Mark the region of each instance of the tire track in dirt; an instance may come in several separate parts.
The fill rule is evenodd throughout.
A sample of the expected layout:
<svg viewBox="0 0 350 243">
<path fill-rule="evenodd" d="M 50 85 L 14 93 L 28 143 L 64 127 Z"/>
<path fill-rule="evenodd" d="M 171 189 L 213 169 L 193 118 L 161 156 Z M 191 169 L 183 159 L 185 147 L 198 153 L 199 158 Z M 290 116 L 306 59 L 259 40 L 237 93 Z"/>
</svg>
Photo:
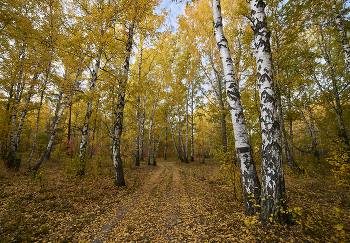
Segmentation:
<svg viewBox="0 0 350 243">
<path fill-rule="evenodd" d="M 101 228 L 101 235 L 93 240 L 92 242 L 95 243 L 99 243 L 108 240 L 111 230 L 117 226 L 119 222 L 126 213 L 132 208 L 133 208 L 136 203 L 141 196 L 148 193 L 152 190 L 153 190 L 156 185 L 157 180 L 164 174 L 165 170 L 164 166 L 160 165 L 158 170 L 156 172 L 145 184 L 139 192 L 137 192 L 135 196 L 128 202 L 126 206 L 124 206 L 113 216 L 108 220 L 108 223 Z"/>
<path fill-rule="evenodd" d="M 193 241 L 200 239 L 201 230 L 204 220 L 200 219 L 187 190 L 190 188 L 185 185 L 183 174 L 173 163 L 159 163 L 159 168 L 136 194 L 136 195 L 123 206 L 115 213 L 108 216 L 109 218 L 102 228 L 98 229 L 99 233 L 97 238 L 92 239 L 93 243 L 106 242 L 170 242 L 182 242 L 190 240 Z"/>
</svg>

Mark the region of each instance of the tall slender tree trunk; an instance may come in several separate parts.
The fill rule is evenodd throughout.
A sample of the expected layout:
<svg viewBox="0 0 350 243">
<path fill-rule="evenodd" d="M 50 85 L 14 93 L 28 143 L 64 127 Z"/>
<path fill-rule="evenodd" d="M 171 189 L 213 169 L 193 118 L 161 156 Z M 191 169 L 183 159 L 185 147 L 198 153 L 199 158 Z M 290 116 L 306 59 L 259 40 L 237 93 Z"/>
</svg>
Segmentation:
<svg viewBox="0 0 350 243">
<path fill-rule="evenodd" d="M 11 117 L 10 112 L 11 102 L 13 98 L 14 88 L 14 84 L 11 84 L 9 94 L 8 100 L 6 105 L 5 120 L 4 125 L 1 132 L 0 142 L 1 150 L 1 155 L 4 161 L 5 159 L 6 161 L 7 150 L 8 132 L 8 128 L 11 122 Z"/>
<path fill-rule="evenodd" d="M 279 36 L 277 34 L 276 43 L 276 50 L 277 56 L 275 64 L 275 68 L 274 70 L 276 75 L 275 76 L 275 89 L 276 93 L 277 111 L 279 119 L 280 125 L 280 132 L 281 132 L 283 148 L 287 162 L 289 166 L 293 171 L 298 172 L 301 170 L 294 160 L 290 147 L 289 147 L 285 129 L 284 122 L 283 109 L 282 107 L 280 83 L 280 78 L 279 71 L 280 73 L 279 58 L 280 44 L 279 40 Z M 288 94 L 288 104 L 290 108 L 290 94 Z"/>
<path fill-rule="evenodd" d="M 160 135 L 158 140 L 157 145 L 153 153 L 153 166 L 156 166 L 156 158 L 158 151 L 162 136 L 165 125 L 167 118 L 167 113 L 163 123 Z"/>
<path fill-rule="evenodd" d="M 20 138 L 22 130 L 24 123 L 24 121 L 28 111 L 29 102 L 30 102 L 32 94 L 34 87 L 34 83 L 32 83 L 29 91 L 27 95 L 25 105 L 22 111 L 21 117 L 19 123 L 17 131 L 16 140 L 16 151 L 11 151 L 14 153 L 14 157 L 16 157 L 16 153 L 17 153 L 20 142 Z M 34 77 L 35 81 L 37 79 L 38 75 L 38 73 L 36 73 Z"/>
<path fill-rule="evenodd" d="M 114 136 L 112 146 L 112 158 L 115 170 L 115 182 L 114 182 L 116 186 L 124 186 L 125 182 L 122 162 L 121 155 L 121 149 L 120 147 L 123 128 L 123 118 L 125 103 L 126 85 L 127 85 L 129 69 L 130 59 L 132 49 L 134 34 L 134 22 L 132 22 L 128 30 L 128 37 L 126 45 L 125 55 L 126 55 L 124 60 L 122 72 L 122 77 L 119 84 L 120 90 L 118 96 L 115 114 L 115 119 L 113 131 L 114 131 Z"/>
<path fill-rule="evenodd" d="M 316 135 L 315 131 L 314 124 L 312 116 L 311 108 L 309 106 L 308 109 L 310 123 L 310 125 L 308 121 L 307 121 L 303 111 L 301 110 L 300 109 L 300 113 L 307 128 L 309 133 L 312 140 L 312 149 L 315 161 L 318 162 L 320 162 L 320 156 L 319 152 L 317 148 L 318 144 L 316 139 Z"/>
<path fill-rule="evenodd" d="M 330 70 L 332 90 L 333 94 L 332 100 L 329 100 L 328 103 L 334 111 L 336 113 L 338 124 L 338 135 L 342 143 L 345 147 L 349 154 L 350 154 L 350 144 L 349 137 L 345 128 L 345 126 L 343 116 L 343 110 L 341 102 L 340 95 L 337 84 L 337 79 L 331 59 L 331 57 L 328 49 L 325 44 L 322 45 L 318 39 L 318 43 L 323 52 L 324 57 L 328 65 Z M 320 26 L 320 34 L 323 42 L 324 42 L 324 38 L 322 29 Z M 322 92 L 322 88 L 319 82 L 318 81 L 317 84 L 320 88 Z M 349 155 L 348 161 L 350 164 L 350 157 Z M 315 81 L 316 80 L 318 79 L 314 77 Z M 335 100 L 335 104 L 333 100 L 333 98 Z"/>
<path fill-rule="evenodd" d="M 81 67 L 83 62 L 83 59 L 81 59 L 75 78 L 73 82 L 73 87 L 71 87 L 70 91 L 67 97 L 65 102 L 62 107 L 60 112 L 58 114 L 57 119 L 55 119 L 53 124 L 51 133 L 48 144 L 44 153 L 40 159 L 36 164 L 32 170 L 37 171 L 40 167 L 42 163 L 51 149 L 56 132 L 59 122 L 61 119 L 66 107 L 69 103 L 73 92 L 73 88 L 76 84 L 80 75 L 81 75 L 82 71 L 83 71 Z M 33 146 L 32 150 L 36 149 L 35 148 L 35 144 L 33 141 Z M 37 122 L 40 116 L 39 110 L 38 113 L 37 120 Z M 61 106 L 57 105 L 56 109 L 60 107 Z M 35 135 L 34 141 L 36 142 L 36 137 Z M 60 97 L 61 96 L 64 93 L 60 93 Z M 59 103 L 61 100 L 61 98 L 59 98 Z M 31 157 L 28 159 L 30 162 Z M 36 135 L 37 133 L 37 127 L 36 129 Z M 63 92 L 63 91 L 64 90 L 60 91 Z"/>
<path fill-rule="evenodd" d="M 15 166 L 15 159 L 17 150 L 16 137 L 16 128 L 17 116 L 18 108 L 20 101 L 21 97 L 21 93 L 24 85 L 22 84 L 23 80 L 23 75 L 24 61 L 26 54 L 26 49 L 27 45 L 26 40 L 26 33 L 25 35 L 22 48 L 22 49 L 19 56 L 19 63 L 20 63 L 17 81 L 15 87 L 16 91 L 15 92 L 15 100 L 13 108 L 12 117 L 12 124 L 10 132 L 10 138 L 11 150 L 9 154 L 6 159 L 6 166 L 9 168 L 14 168 Z"/>
<path fill-rule="evenodd" d="M 176 152 L 177 152 L 178 157 L 182 163 L 183 161 L 184 163 L 184 160 L 181 155 L 181 154 L 176 144 L 176 140 L 175 139 L 174 134 L 171 123 L 170 118 L 170 116 L 168 116 L 168 119 L 170 130 L 172 137 L 172 138 Z"/>
<path fill-rule="evenodd" d="M 37 171 L 51 149 L 56 132 L 59 122 L 62 117 L 64 111 L 67 105 L 68 101 L 68 99 L 69 97 L 70 99 L 70 94 L 69 96 L 66 102 L 65 102 L 59 115 L 58 118 L 53 125 L 53 129 L 51 133 L 47 147 L 44 153 L 40 159 L 34 167 L 33 170 L 36 171 Z"/>
<path fill-rule="evenodd" d="M 349 75 L 350 73 L 350 48 L 349 41 L 347 37 L 347 34 L 344 28 L 344 22 L 341 15 L 337 12 L 336 7 L 336 1 L 333 0 L 332 10 L 334 15 L 335 15 L 335 21 L 337 30 L 339 33 L 341 40 L 343 51 L 345 57 L 345 61 L 348 73 Z"/>
<path fill-rule="evenodd" d="M 67 140 L 70 141 L 71 139 L 71 121 L 72 115 L 71 117 L 72 107 L 72 103 L 73 105 L 72 100 L 69 104 L 69 109 L 68 113 L 69 111 L 68 117 L 69 115 L 68 122 L 68 126 L 67 130 L 68 130 L 67 136 Z"/>
<path fill-rule="evenodd" d="M 226 122 L 226 110 L 222 94 L 222 86 L 221 79 L 217 70 L 215 69 L 213 61 L 211 61 L 212 67 L 214 71 L 217 88 L 217 94 L 220 106 L 221 120 L 222 139 L 223 148 L 222 149 L 225 156 L 226 158 L 227 148 L 227 141 Z"/>
<path fill-rule="evenodd" d="M 79 165 L 77 175 L 83 175 L 85 174 L 86 162 L 86 153 L 87 149 L 88 137 L 89 122 L 92 112 L 93 98 L 98 77 L 98 76 L 103 48 L 101 47 L 98 51 L 96 61 L 93 68 L 89 91 L 90 91 L 89 99 L 87 104 L 85 117 L 84 122 L 84 124 L 82 130 L 81 140 L 79 148 Z"/>
<path fill-rule="evenodd" d="M 347 37 L 347 34 L 344 28 L 344 25 L 343 20 L 340 14 L 336 12 L 336 1 L 333 1 L 332 9 L 334 14 L 335 14 L 335 20 L 337 29 L 341 38 L 341 41 L 344 54 L 345 58 L 346 67 L 347 67 L 348 74 L 350 74 L 350 48 L 349 41 Z M 339 135 L 342 141 L 346 148 L 348 155 L 348 163 L 350 163 L 350 144 L 349 137 L 346 131 L 343 120 L 342 111 L 341 105 L 337 88 L 337 87 L 334 80 L 333 83 L 333 89 L 336 96 L 337 113 L 338 117 Z"/>
<path fill-rule="evenodd" d="M 146 100 L 144 96 L 143 100 L 142 117 L 141 116 L 140 132 L 139 149 L 140 160 L 143 161 L 144 159 L 144 145 L 143 147 L 144 141 L 144 134 L 145 128 L 144 130 L 145 122 L 145 115 L 146 117 L 145 110 L 145 106 Z"/>
<path fill-rule="evenodd" d="M 188 154 L 188 148 L 189 132 L 189 121 L 188 117 L 189 118 L 188 114 L 189 104 L 188 99 L 189 101 L 189 96 L 190 84 L 188 84 L 188 86 L 186 101 L 186 135 L 185 152 L 185 162 L 188 163 L 189 163 Z"/>
<path fill-rule="evenodd" d="M 94 123 L 94 124 L 92 132 L 91 142 L 90 149 L 90 153 L 89 157 L 92 158 L 94 146 L 95 135 L 96 129 L 97 118 L 95 116 Z"/>
<path fill-rule="evenodd" d="M 136 145 L 135 164 L 135 166 L 140 166 L 140 142 L 141 124 L 141 117 L 140 113 L 141 97 L 139 96 L 137 96 L 136 118 L 137 126 Z M 140 55 L 138 71 L 138 82 L 137 86 L 140 87 L 141 83 L 142 59 L 142 54 L 143 50 L 142 45 L 142 41 L 140 45 L 141 46 L 140 51 Z"/>
<path fill-rule="evenodd" d="M 96 131 L 97 119 L 98 108 L 100 100 L 99 98 L 97 101 L 96 107 L 96 111 L 95 116 L 93 129 L 92 134 L 91 140 L 90 151 L 90 156 L 88 157 L 92 158 L 94 146 L 95 136 Z"/>
<path fill-rule="evenodd" d="M 155 102 L 153 106 L 152 113 L 150 119 L 150 124 L 148 140 L 148 165 L 151 165 L 151 161 L 152 151 L 151 147 L 152 137 L 153 122 L 154 120 L 155 112 L 157 105 L 159 99 L 160 91 L 162 85 L 160 85 Z"/>
<path fill-rule="evenodd" d="M 258 177 L 252 155 L 251 147 L 249 146 L 249 142 L 245 119 L 241 103 L 241 99 L 233 68 L 233 65 L 227 40 L 224 35 L 223 30 L 223 26 L 221 12 L 220 0 L 213 0 L 214 29 L 214 33 L 224 70 L 224 74 L 226 85 L 227 101 L 228 101 L 231 114 L 234 131 L 235 143 L 241 176 L 245 210 L 246 215 L 251 215 L 259 211 L 260 197 L 261 186 Z"/>
<path fill-rule="evenodd" d="M 283 146 L 283 150 L 284 150 L 287 162 L 291 169 L 296 172 L 299 172 L 300 170 L 299 166 L 295 162 L 289 147 L 284 124 L 283 113 L 281 99 L 280 89 L 279 84 L 277 79 L 276 82 L 276 86 L 275 84 L 276 92 L 277 109 L 280 125 L 280 130 L 282 137 Z"/>
<path fill-rule="evenodd" d="M 178 108 L 178 125 L 179 141 L 179 148 L 181 148 L 182 152 L 183 156 L 184 154 L 183 161 L 183 162 L 188 163 L 188 160 L 186 160 L 186 152 L 183 141 L 182 126 L 182 118 L 179 107 Z"/>
<path fill-rule="evenodd" d="M 140 97 L 137 97 L 136 117 L 137 128 L 137 132 L 135 142 L 136 149 L 135 160 L 135 166 L 140 166 L 140 151 L 139 153 L 140 147 L 140 133 L 141 129 L 140 112 Z"/>
<path fill-rule="evenodd" d="M 193 163 L 194 159 L 194 123 L 193 118 L 194 104 L 193 106 L 194 102 L 193 86 L 193 82 L 192 84 L 191 97 L 191 157 L 190 159 Z"/>
<path fill-rule="evenodd" d="M 22 132 L 23 124 L 24 126 L 24 121 L 28 111 L 28 107 L 32 96 L 33 94 L 33 90 L 38 78 L 39 74 L 40 73 L 36 72 L 33 77 L 28 93 L 26 99 L 24 107 L 22 111 L 21 116 L 18 127 L 17 131 L 16 140 L 16 150 L 11 152 L 13 153 L 13 157 L 16 157 L 16 153 L 17 153 L 20 142 L 20 137 Z M 38 63 L 36 66 L 36 70 L 38 67 Z"/>
<path fill-rule="evenodd" d="M 263 221 L 281 223 L 287 222 L 288 218 L 287 216 L 285 186 L 282 162 L 282 153 L 281 134 L 279 121 L 277 111 L 276 95 L 274 89 L 272 57 L 270 45 L 270 31 L 267 25 L 267 20 L 264 9 L 266 5 L 263 0 L 250 0 L 251 16 L 253 24 L 255 46 L 256 50 L 255 54 L 257 66 L 257 74 L 261 111 L 262 148 L 262 173 L 261 178 L 262 182 L 261 201 L 261 216 Z"/>
<path fill-rule="evenodd" d="M 165 128 L 165 135 L 164 150 L 164 160 L 167 160 L 167 135 L 168 131 L 166 126 Z"/>
</svg>

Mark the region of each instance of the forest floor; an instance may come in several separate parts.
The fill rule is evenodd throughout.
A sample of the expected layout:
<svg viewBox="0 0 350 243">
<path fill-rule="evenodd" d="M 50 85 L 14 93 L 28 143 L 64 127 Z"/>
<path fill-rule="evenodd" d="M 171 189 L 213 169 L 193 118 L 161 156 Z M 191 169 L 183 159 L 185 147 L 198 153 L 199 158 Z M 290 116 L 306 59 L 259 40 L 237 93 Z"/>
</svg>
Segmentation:
<svg viewBox="0 0 350 243">
<path fill-rule="evenodd" d="M 36 177 L 25 171 L 13 172 L 0 167 L 0 242 L 350 242 L 350 200 L 349 189 L 336 187 L 329 170 L 307 169 L 305 174 L 297 175 L 286 169 L 286 186 L 290 213 L 294 215 L 295 225 L 288 226 L 272 225 L 262 225 L 257 217 L 246 217 L 240 193 L 235 188 L 220 164 L 213 161 L 202 164 L 196 162 L 188 164 L 172 161 L 160 162 L 155 166 L 125 166 L 126 187 L 118 188 L 113 185 L 113 166 L 104 166 L 93 169 L 83 179 L 68 175 L 59 161 L 50 161 Z"/>
</svg>

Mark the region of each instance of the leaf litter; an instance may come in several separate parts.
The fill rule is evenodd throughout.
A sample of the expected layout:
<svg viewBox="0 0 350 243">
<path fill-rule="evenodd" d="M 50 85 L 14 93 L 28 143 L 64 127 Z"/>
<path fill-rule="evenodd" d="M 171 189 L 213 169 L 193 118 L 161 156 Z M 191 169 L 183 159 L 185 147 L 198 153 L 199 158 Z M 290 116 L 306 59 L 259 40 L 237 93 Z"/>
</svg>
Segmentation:
<svg viewBox="0 0 350 243">
<path fill-rule="evenodd" d="M 329 179 L 321 174 L 302 176 L 294 175 L 286 171 L 286 185 L 291 212 L 294 217 L 295 225 L 286 226 L 274 225 L 262 225 L 257 217 L 245 217 L 241 198 L 234 195 L 232 185 L 221 176 L 220 163 L 207 163 L 203 165 L 197 163 L 161 162 L 155 167 L 151 166 L 131 167 L 125 168 L 127 187 L 116 188 L 112 183 L 114 173 L 109 169 L 99 175 L 82 179 L 64 177 L 58 167 L 46 168 L 45 179 L 39 183 L 29 181 L 27 172 L 3 172 L 0 177 L 1 184 L 0 205 L 0 242 L 169 242 L 349 242 L 350 210 L 349 194 L 347 189 L 335 188 Z"/>
</svg>

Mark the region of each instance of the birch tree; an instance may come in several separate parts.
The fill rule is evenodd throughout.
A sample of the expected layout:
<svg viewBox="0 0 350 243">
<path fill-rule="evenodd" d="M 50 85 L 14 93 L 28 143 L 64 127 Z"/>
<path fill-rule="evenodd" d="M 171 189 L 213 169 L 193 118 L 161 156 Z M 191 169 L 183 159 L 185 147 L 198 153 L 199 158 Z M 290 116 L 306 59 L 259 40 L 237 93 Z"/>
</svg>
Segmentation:
<svg viewBox="0 0 350 243">
<path fill-rule="evenodd" d="M 69 87 L 69 92 L 66 98 L 66 100 L 62 105 L 62 106 L 58 105 L 57 104 L 56 109 L 60 109 L 60 110 L 57 117 L 54 122 L 52 126 L 52 130 L 49 139 L 49 141 L 44 152 L 44 153 L 36 164 L 33 168 L 34 171 L 37 171 L 40 167 L 47 155 L 51 150 L 54 138 L 55 138 L 57 128 L 66 108 L 69 103 L 75 89 L 76 89 L 78 80 L 82 72 L 83 72 L 82 65 L 84 59 L 81 59 L 81 61 L 76 71 L 74 80 L 72 81 L 70 89 Z M 58 102 L 61 102 L 61 99 L 59 99 Z"/>
<path fill-rule="evenodd" d="M 287 221 L 286 206 L 286 200 L 284 176 L 282 164 L 282 149 L 280 127 L 277 111 L 276 95 L 274 89 L 272 58 L 270 44 L 270 30 L 268 29 L 265 9 L 266 3 L 262 0 L 250 0 L 251 17 L 253 32 L 254 30 L 255 53 L 257 68 L 257 76 L 261 109 L 262 153 L 262 170 L 261 178 L 262 182 L 261 201 L 261 216 L 264 222 L 269 222 L 284 223 Z"/>
<path fill-rule="evenodd" d="M 226 84 L 227 101 L 228 101 L 234 130 L 235 144 L 241 175 L 245 210 L 246 215 L 251 215 L 259 211 L 260 197 L 260 192 L 261 188 L 252 156 L 252 152 L 249 143 L 247 130 L 241 102 L 240 94 L 234 72 L 227 40 L 223 32 L 223 25 L 222 21 L 220 0 L 214 0 L 212 7 L 214 19 L 214 34 L 220 54 L 224 71 L 224 77 Z"/>
</svg>

